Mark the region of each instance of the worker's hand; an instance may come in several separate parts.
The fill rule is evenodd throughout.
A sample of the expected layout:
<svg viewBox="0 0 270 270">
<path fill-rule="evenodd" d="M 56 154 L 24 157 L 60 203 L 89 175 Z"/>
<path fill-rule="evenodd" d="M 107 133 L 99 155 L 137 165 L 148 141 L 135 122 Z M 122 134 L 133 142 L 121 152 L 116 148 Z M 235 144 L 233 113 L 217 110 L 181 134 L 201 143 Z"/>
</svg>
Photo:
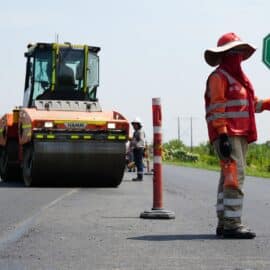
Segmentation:
<svg viewBox="0 0 270 270">
<path fill-rule="evenodd" d="M 232 152 L 232 147 L 227 134 L 224 133 L 219 135 L 219 150 L 221 155 L 225 158 L 229 158 Z"/>
</svg>

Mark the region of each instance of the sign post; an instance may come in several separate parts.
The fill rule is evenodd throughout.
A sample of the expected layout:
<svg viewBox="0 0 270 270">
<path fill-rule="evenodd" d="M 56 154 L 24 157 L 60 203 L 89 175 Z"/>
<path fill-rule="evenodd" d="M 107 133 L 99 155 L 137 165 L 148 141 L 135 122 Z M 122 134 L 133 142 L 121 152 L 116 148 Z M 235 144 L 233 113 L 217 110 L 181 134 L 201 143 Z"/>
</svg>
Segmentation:
<svg viewBox="0 0 270 270">
<path fill-rule="evenodd" d="M 270 34 L 268 34 L 265 38 L 264 36 L 263 43 L 263 54 L 262 59 L 265 65 L 270 69 Z"/>
</svg>

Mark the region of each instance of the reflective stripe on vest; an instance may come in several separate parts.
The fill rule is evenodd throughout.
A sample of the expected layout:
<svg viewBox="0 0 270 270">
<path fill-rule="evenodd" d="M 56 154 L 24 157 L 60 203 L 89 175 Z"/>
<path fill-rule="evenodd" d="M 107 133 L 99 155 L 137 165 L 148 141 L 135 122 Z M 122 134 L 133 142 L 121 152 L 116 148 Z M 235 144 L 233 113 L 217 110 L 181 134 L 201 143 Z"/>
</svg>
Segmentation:
<svg viewBox="0 0 270 270">
<path fill-rule="evenodd" d="M 222 69 L 219 69 L 220 72 L 224 74 L 226 78 L 227 78 L 230 85 L 234 83 L 239 83 L 237 80 L 232 77 L 229 73 Z"/>
<path fill-rule="evenodd" d="M 208 113 L 213 110 L 219 108 L 231 107 L 236 106 L 248 106 L 249 104 L 248 100 L 244 99 L 238 99 L 234 100 L 231 100 L 224 103 L 217 103 L 209 105 L 206 109 L 206 113 Z"/>
<path fill-rule="evenodd" d="M 257 102 L 255 110 L 257 113 L 263 112 L 262 111 L 263 100 L 261 100 Z"/>
<path fill-rule="evenodd" d="M 234 100 L 230 100 L 224 103 L 218 103 L 209 105 L 206 109 L 206 113 L 208 113 L 215 109 L 220 108 L 226 108 L 236 106 L 249 106 L 249 101 L 246 99 L 236 99 Z M 214 113 L 206 118 L 206 119 L 208 123 L 211 121 L 221 118 L 249 118 L 249 112 L 247 111 L 243 111 L 239 112 L 230 112 L 218 113 Z M 229 85 L 236 84 L 234 83 L 239 84 L 239 82 L 232 77 L 229 73 L 222 69 L 218 69 L 228 80 Z"/>
<path fill-rule="evenodd" d="M 217 119 L 224 118 L 249 118 L 249 112 L 245 111 L 241 112 L 228 112 L 220 113 L 216 113 L 206 118 L 206 121 L 209 122 Z"/>
</svg>

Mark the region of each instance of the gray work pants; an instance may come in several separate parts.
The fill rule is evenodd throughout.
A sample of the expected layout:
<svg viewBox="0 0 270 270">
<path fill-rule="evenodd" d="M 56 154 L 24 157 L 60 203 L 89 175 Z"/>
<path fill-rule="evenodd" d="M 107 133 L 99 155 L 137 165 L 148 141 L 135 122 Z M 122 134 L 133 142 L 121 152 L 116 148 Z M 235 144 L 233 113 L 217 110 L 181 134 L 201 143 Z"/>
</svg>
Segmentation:
<svg viewBox="0 0 270 270">
<path fill-rule="evenodd" d="M 239 188 L 233 188 L 223 187 L 224 183 L 224 177 L 221 171 L 220 178 L 218 187 L 217 198 L 217 203 L 216 208 L 218 220 L 218 226 L 224 226 L 225 229 L 233 229 L 238 227 L 241 225 L 241 221 L 243 202 L 244 194 L 243 190 L 243 186 L 245 175 L 246 157 L 248 146 L 247 142 L 246 137 L 238 136 L 230 136 L 229 139 L 232 145 L 232 151 L 231 158 L 236 161 L 237 169 L 237 175 L 239 183 Z M 214 145 L 215 149 L 220 159 L 224 159 L 223 158 L 218 148 L 219 140 L 215 140 Z"/>
</svg>

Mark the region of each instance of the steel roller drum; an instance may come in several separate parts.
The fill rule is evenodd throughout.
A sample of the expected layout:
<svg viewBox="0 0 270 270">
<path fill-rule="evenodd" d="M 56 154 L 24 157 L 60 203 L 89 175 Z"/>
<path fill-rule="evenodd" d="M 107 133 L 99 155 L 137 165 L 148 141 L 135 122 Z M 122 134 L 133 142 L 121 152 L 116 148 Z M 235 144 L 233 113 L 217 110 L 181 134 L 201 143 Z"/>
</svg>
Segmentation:
<svg viewBox="0 0 270 270">
<path fill-rule="evenodd" d="M 34 140 L 32 147 L 29 149 L 28 160 L 28 173 L 32 179 L 31 185 L 34 183 L 40 183 L 48 180 L 57 181 L 61 180 L 65 182 L 70 181 L 73 183 L 80 183 L 82 182 L 87 185 L 104 186 L 109 186 L 116 187 L 121 183 L 125 166 L 125 143 L 116 141 L 112 142 L 108 141 L 44 141 Z"/>
</svg>

